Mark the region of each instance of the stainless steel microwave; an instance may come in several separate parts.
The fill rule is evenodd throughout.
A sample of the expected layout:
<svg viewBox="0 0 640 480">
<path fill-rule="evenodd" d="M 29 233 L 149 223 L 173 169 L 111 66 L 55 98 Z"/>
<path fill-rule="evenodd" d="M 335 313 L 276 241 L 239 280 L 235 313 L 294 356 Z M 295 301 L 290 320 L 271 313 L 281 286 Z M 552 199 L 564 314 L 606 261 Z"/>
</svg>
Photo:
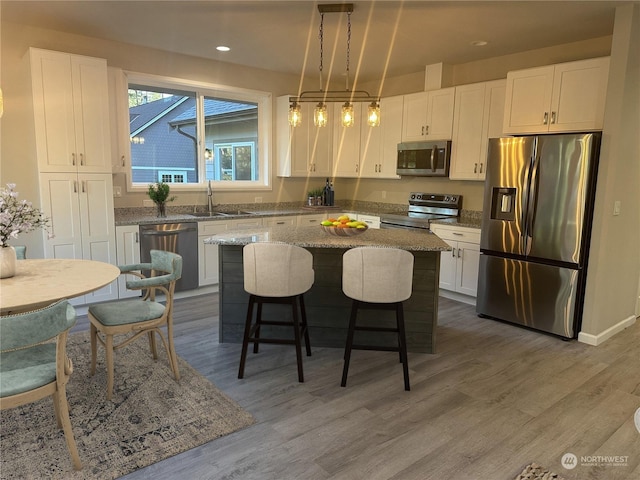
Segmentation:
<svg viewBox="0 0 640 480">
<path fill-rule="evenodd" d="M 408 142 L 398 144 L 397 159 L 397 174 L 409 176 L 438 176 L 447 177 L 449 174 L 451 147 L 451 141 L 445 140 L 440 141 L 420 142 Z"/>
</svg>

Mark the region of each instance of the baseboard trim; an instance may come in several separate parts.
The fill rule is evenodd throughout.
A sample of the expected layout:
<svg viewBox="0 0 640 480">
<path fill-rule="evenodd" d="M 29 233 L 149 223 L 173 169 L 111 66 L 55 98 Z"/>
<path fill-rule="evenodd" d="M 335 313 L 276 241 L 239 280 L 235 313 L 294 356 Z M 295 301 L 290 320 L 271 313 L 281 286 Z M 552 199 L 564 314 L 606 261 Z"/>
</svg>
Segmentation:
<svg viewBox="0 0 640 480">
<path fill-rule="evenodd" d="M 578 336 L 578 341 L 589 345 L 596 346 L 600 345 L 613 336 L 634 324 L 636 321 L 636 317 L 632 315 L 625 319 L 624 319 L 617 324 L 596 335 L 583 332 L 580 332 Z"/>
<path fill-rule="evenodd" d="M 476 297 L 474 297 L 456 292 L 440 289 L 439 291 L 439 295 L 446 298 L 464 303 L 476 307 Z"/>
</svg>

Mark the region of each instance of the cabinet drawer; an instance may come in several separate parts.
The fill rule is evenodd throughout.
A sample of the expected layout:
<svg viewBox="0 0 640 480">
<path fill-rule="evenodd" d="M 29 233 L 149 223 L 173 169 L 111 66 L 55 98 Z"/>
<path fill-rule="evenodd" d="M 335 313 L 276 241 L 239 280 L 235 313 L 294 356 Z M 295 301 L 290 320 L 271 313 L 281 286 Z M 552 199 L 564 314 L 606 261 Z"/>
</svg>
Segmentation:
<svg viewBox="0 0 640 480">
<path fill-rule="evenodd" d="M 268 217 L 263 219 L 263 226 L 292 226 L 296 225 L 296 216 L 279 216 L 277 217 Z"/>
<path fill-rule="evenodd" d="M 319 225 L 324 219 L 329 218 L 330 215 L 325 216 L 324 214 L 320 215 L 313 214 L 315 215 L 302 215 L 297 217 L 297 226 L 310 226 Z"/>
<path fill-rule="evenodd" d="M 223 232 L 228 230 L 228 223 L 225 221 L 213 221 L 209 222 L 198 222 L 198 235 L 212 235 Z"/>
<path fill-rule="evenodd" d="M 445 240 L 461 241 L 478 244 L 480 243 L 480 229 L 464 227 L 454 227 L 431 224 L 430 228 L 436 235 Z"/>
</svg>

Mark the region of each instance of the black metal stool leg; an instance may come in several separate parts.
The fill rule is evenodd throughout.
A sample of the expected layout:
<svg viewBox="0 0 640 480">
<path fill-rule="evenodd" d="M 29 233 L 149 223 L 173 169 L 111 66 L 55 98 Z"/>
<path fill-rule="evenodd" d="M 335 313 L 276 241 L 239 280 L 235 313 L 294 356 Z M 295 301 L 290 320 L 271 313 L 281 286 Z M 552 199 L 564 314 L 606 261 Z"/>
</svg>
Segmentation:
<svg viewBox="0 0 640 480">
<path fill-rule="evenodd" d="M 299 300 L 301 315 L 301 322 L 302 328 L 304 332 L 304 336 L 306 351 L 306 356 L 311 356 L 310 340 L 307 321 L 306 312 L 303 295 L 299 295 Z"/>
<path fill-rule="evenodd" d="M 400 348 L 400 352 L 401 360 L 403 365 L 404 385 L 406 391 L 410 391 L 409 375 L 408 368 L 408 358 L 406 342 L 406 338 L 404 322 L 403 307 L 402 303 L 398 303 L 396 307 L 396 312 L 398 332 Z"/>
<path fill-rule="evenodd" d="M 298 308 L 296 298 L 292 296 L 291 302 L 293 317 L 293 323 L 295 343 L 296 354 L 298 374 L 298 378 L 300 383 L 304 382 L 303 368 L 302 363 L 302 358 L 300 328 L 300 324 L 298 316 Z"/>
<path fill-rule="evenodd" d="M 250 333 L 253 313 L 253 307 L 255 300 L 254 295 L 250 295 L 248 306 L 244 332 L 240 363 L 238 375 L 239 380 L 243 378 L 245 365 Z"/>
<path fill-rule="evenodd" d="M 348 372 L 354 336 L 355 327 L 357 315 L 358 305 L 358 301 L 354 300 L 352 304 L 351 312 L 348 330 L 347 340 L 345 348 L 344 357 L 344 363 L 341 384 L 342 388 L 346 386 Z"/>
<path fill-rule="evenodd" d="M 258 353 L 259 349 L 259 343 L 260 331 L 262 324 L 262 301 L 259 299 L 257 299 L 256 325 L 254 335 L 255 341 L 254 339 L 253 354 Z"/>
</svg>

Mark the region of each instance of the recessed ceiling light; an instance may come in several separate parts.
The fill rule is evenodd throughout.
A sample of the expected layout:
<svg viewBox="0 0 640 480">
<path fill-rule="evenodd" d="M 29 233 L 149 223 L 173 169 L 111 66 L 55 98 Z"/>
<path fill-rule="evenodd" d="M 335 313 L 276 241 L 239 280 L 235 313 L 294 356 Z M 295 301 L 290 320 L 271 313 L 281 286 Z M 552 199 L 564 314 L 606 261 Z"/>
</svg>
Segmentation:
<svg viewBox="0 0 640 480">
<path fill-rule="evenodd" d="M 469 45 L 478 47 L 482 46 L 485 46 L 489 43 L 486 41 L 480 40 L 476 40 L 469 43 L 471 44 Z"/>
<path fill-rule="evenodd" d="M 217 50 L 221 52 L 226 52 L 230 51 L 230 47 L 222 45 L 218 46 L 217 45 L 216 50 Z"/>
</svg>

